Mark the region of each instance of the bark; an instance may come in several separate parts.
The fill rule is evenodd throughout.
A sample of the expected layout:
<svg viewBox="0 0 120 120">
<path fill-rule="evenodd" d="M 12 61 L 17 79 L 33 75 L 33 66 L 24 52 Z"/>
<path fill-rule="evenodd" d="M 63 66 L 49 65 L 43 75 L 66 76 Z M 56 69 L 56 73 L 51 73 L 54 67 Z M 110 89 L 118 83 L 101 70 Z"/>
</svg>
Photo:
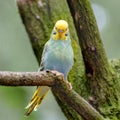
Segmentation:
<svg viewBox="0 0 120 120">
<path fill-rule="evenodd" d="M 3 71 L 5 72 L 0 72 L 0 85 L 9 86 L 37 86 L 37 84 L 41 86 L 43 85 L 44 86 L 49 86 L 49 87 L 53 86 L 54 83 L 53 80 L 55 76 L 54 74 L 51 74 L 45 71 L 41 72 L 13 72 Z"/>
<path fill-rule="evenodd" d="M 77 32 L 78 38 L 79 36 L 79 41 L 83 57 L 86 71 L 86 73 L 88 80 L 88 84 L 90 91 L 90 95 L 89 100 L 94 107 L 98 110 L 99 110 L 101 114 L 102 114 L 106 117 L 108 117 L 114 120 L 116 119 L 120 119 L 119 115 L 120 105 L 120 92 L 118 89 L 120 84 L 119 83 L 117 80 L 117 77 L 113 71 L 113 70 L 109 64 L 103 45 L 98 29 L 94 15 L 90 4 L 89 0 L 75 0 L 77 1 L 71 0 L 67 0 L 68 4 L 69 4 L 70 10 L 74 20 L 74 22 Z"/>
<path fill-rule="evenodd" d="M 104 119 L 91 105 L 80 96 L 73 90 L 70 90 L 67 84 L 63 78 L 63 75 L 59 73 L 58 72 L 54 73 L 50 71 L 44 71 L 42 72 L 8 72 L 0 72 L 0 85 L 11 86 L 47 86 L 51 87 L 57 97 L 64 103 L 68 105 L 72 108 L 86 120 L 104 120 Z"/>
</svg>

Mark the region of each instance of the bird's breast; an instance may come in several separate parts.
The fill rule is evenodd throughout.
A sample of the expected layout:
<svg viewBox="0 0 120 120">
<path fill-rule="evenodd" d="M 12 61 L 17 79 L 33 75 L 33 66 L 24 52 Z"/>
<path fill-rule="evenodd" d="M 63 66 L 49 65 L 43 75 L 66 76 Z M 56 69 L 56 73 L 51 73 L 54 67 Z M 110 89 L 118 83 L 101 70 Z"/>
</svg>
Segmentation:
<svg viewBox="0 0 120 120">
<path fill-rule="evenodd" d="M 45 68 L 48 69 L 52 70 L 56 70 L 63 73 L 65 75 L 68 73 L 71 68 L 73 64 L 73 51 L 71 46 L 72 45 L 66 42 L 60 42 L 62 41 L 58 42 L 59 41 L 51 43 L 51 45 L 49 45 L 49 48 L 45 56 Z"/>
</svg>

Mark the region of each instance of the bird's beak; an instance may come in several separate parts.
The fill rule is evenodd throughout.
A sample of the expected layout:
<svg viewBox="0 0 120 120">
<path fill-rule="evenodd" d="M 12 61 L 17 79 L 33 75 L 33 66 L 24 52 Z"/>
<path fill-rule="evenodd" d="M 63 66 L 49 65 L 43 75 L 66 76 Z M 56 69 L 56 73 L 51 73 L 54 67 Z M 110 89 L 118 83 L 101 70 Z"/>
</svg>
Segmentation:
<svg viewBox="0 0 120 120">
<path fill-rule="evenodd" d="M 61 38 L 63 33 L 64 33 L 64 30 L 58 30 L 59 38 Z"/>
</svg>

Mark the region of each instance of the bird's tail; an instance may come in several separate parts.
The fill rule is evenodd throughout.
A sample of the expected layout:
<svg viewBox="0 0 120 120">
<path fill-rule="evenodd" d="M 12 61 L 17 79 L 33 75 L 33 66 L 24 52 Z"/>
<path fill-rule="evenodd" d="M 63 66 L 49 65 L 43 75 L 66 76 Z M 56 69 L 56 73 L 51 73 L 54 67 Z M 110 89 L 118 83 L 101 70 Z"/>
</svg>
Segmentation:
<svg viewBox="0 0 120 120">
<path fill-rule="evenodd" d="M 33 110 L 36 111 L 38 107 L 38 106 L 42 101 L 47 93 L 49 89 L 49 87 L 45 86 L 38 86 L 35 92 L 32 97 L 31 101 L 29 103 L 26 107 L 27 111 L 25 114 L 27 116 L 31 115 L 30 114 Z"/>
</svg>

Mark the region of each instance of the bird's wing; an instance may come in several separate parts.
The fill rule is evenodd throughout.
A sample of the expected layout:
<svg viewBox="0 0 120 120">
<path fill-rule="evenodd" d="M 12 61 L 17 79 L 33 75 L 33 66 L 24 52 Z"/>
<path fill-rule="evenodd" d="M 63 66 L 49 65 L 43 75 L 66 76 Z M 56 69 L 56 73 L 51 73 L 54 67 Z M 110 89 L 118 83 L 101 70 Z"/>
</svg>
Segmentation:
<svg viewBox="0 0 120 120">
<path fill-rule="evenodd" d="M 48 42 L 47 42 L 44 47 L 42 55 L 42 57 L 39 70 L 37 71 L 43 71 L 44 69 L 44 57 L 47 52 L 49 49 L 49 47 Z"/>
<path fill-rule="evenodd" d="M 30 115 L 30 114 L 33 110 L 36 111 L 38 107 L 38 106 L 42 101 L 49 90 L 49 87 L 45 86 L 37 86 L 37 88 L 35 92 L 32 97 L 31 101 L 29 103 L 26 108 L 27 110 L 25 114 L 26 114 L 26 116 Z M 40 71 L 44 70 L 44 57 L 46 53 L 47 52 L 49 47 L 48 42 L 47 42 L 44 47 L 43 51 L 42 56 L 40 67 L 38 71 Z"/>
</svg>

